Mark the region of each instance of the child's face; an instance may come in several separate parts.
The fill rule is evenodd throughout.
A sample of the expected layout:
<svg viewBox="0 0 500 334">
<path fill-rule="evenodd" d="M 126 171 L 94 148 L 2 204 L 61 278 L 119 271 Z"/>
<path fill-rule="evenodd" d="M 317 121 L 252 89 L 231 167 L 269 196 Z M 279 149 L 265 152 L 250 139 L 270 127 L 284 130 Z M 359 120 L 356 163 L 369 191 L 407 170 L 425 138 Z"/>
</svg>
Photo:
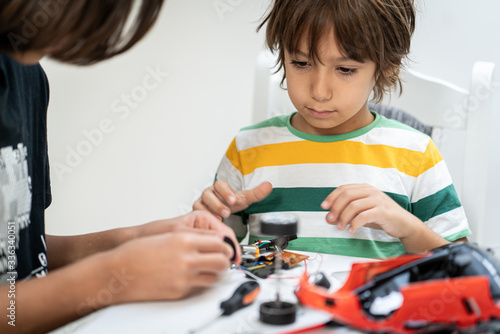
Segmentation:
<svg viewBox="0 0 500 334">
<path fill-rule="evenodd" d="M 373 61 L 359 62 L 344 57 L 336 45 L 332 32 L 321 39 L 318 50 L 318 55 L 321 62 L 316 62 L 306 53 L 309 49 L 304 38 L 297 54 L 291 54 L 285 51 L 285 64 L 287 88 L 291 100 L 298 112 L 292 119 L 292 126 L 298 130 L 309 134 L 326 135 L 342 134 L 356 130 L 368 125 L 373 121 L 373 116 L 369 111 L 366 103 L 375 84 L 375 72 L 376 66 Z"/>
</svg>

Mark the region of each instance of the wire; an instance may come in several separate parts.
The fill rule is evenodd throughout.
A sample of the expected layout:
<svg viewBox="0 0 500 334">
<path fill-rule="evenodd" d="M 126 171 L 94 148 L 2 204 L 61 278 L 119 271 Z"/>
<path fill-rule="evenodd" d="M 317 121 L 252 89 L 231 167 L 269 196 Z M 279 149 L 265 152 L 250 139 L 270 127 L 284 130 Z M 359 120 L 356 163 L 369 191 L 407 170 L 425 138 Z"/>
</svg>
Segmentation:
<svg viewBox="0 0 500 334">
<path fill-rule="evenodd" d="M 249 270 L 245 270 L 239 267 L 236 267 L 236 269 L 241 271 L 253 278 L 257 280 L 261 280 L 264 279 L 254 274 L 250 271 Z"/>
<path fill-rule="evenodd" d="M 260 248 L 264 245 L 270 244 L 270 241 L 261 241 L 263 242 L 259 244 L 258 247 Z"/>
</svg>

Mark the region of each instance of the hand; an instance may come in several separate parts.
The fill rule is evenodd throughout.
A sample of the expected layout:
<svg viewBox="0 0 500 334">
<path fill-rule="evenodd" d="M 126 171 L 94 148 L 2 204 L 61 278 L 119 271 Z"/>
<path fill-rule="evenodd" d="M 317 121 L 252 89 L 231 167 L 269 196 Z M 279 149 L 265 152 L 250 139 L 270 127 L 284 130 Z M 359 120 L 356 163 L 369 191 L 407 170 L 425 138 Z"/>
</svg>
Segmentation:
<svg viewBox="0 0 500 334">
<path fill-rule="evenodd" d="M 200 288 L 212 286 L 217 280 L 219 274 L 227 270 L 230 264 L 229 259 L 232 253 L 220 234 L 208 231 L 199 233 L 191 231 L 180 231 L 171 233 L 142 238 L 134 239 L 109 252 L 112 259 L 111 264 L 107 269 L 121 276 L 122 291 L 113 296 L 115 298 L 114 303 L 154 300 L 163 300 L 178 299 L 186 296 Z"/>
<path fill-rule="evenodd" d="M 226 218 L 232 213 L 241 211 L 247 208 L 252 204 L 264 200 L 272 191 L 272 185 L 268 182 L 264 182 L 255 188 L 248 190 L 236 191 L 226 182 L 222 180 L 217 180 L 214 185 L 204 190 L 201 196 L 193 205 L 193 210 L 205 210 L 210 212 L 219 219 Z"/>
<path fill-rule="evenodd" d="M 137 227 L 136 237 L 143 237 L 166 233 L 182 231 L 187 231 L 195 229 L 202 234 L 202 231 L 214 231 L 230 238 L 235 246 L 239 244 L 233 230 L 212 215 L 205 211 L 194 211 L 185 215 L 171 219 L 154 221 Z M 236 255 L 234 263 L 241 263 L 241 249 L 236 247 Z"/>
<path fill-rule="evenodd" d="M 321 205 L 322 209 L 330 210 L 326 217 L 326 221 L 330 224 L 335 225 L 342 231 L 349 225 L 349 232 L 354 233 L 362 226 L 373 228 L 382 229 L 388 234 L 396 238 L 403 238 L 407 236 L 411 233 L 411 225 L 417 218 L 403 208 L 387 195 L 378 189 L 368 184 L 352 184 L 348 185 L 343 185 L 334 190 L 324 201 Z"/>
</svg>

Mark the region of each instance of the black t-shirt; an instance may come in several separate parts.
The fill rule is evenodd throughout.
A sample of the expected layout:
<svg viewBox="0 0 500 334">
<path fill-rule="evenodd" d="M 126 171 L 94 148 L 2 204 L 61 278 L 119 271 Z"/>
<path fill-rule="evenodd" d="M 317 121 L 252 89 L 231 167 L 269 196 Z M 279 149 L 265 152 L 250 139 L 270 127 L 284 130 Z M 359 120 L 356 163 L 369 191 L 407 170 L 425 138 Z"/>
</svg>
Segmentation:
<svg viewBox="0 0 500 334">
<path fill-rule="evenodd" d="M 47 272 L 47 263 L 44 224 L 44 210 L 50 205 L 51 199 L 48 158 L 47 153 L 47 135 L 46 120 L 49 95 L 48 83 L 45 73 L 39 64 L 33 65 L 21 65 L 5 54 L 0 54 L 0 284 L 5 284 L 12 275 L 17 275 L 17 280 L 37 276 L 44 276 Z"/>
</svg>

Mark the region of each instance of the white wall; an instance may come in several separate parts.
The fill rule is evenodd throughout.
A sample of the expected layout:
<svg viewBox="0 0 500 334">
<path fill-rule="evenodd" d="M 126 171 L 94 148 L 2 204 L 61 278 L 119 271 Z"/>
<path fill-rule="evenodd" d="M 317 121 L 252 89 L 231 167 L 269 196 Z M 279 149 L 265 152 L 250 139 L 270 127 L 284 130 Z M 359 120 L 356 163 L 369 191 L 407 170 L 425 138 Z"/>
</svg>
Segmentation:
<svg viewBox="0 0 500 334">
<path fill-rule="evenodd" d="M 251 122 L 251 100 L 253 88 L 253 68 L 256 57 L 263 44 L 261 37 L 254 32 L 258 21 L 267 6 L 266 1 L 220 0 L 167 0 L 159 21 L 146 39 L 125 55 L 92 67 L 80 68 L 61 65 L 45 59 L 42 63 L 51 82 L 51 100 L 49 110 L 49 140 L 53 201 L 46 214 L 47 233 L 62 234 L 80 233 L 142 223 L 152 220 L 176 216 L 189 211 L 194 200 L 213 179 L 218 163 L 237 130 Z M 95 129 L 106 130 L 101 139 Z M 79 159 L 71 151 L 87 154 Z M 93 144 L 85 133 L 93 132 Z M 156 81 L 149 73 L 158 72 Z"/>
<path fill-rule="evenodd" d="M 444 79 L 465 88 L 469 87 L 471 76 L 472 67 L 475 61 L 485 61 L 497 63 L 493 80 L 493 108 L 492 121 L 489 128 L 491 142 L 489 147 L 491 154 L 489 162 L 484 168 L 488 178 L 488 184 L 485 219 L 487 225 L 482 228 L 481 235 L 482 245 L 491 246 L 500 244 L 500 220 L 497 209 L 500 198 L 498 190 L 500 183 L 500 136 L 497 128 L 500 121 L 500 24 L 498 17 L 500 10 L 500 2 L 493 0 L 418 0 L 420 11 L 416 32 L 412 42 L 411 67 L 426 74 Z"/>
<path fill-rule="evenodd" d="M 263 44 L 262 33 L 254 33 L 257 22 L 267 7 L 268 0 L 168 0 L 158 23 L 150 34 L 129 53 L 99 65 L 87 68 L 74 68 L 47 61 L 42 61 L 51 82 L 51 103 L 49 113 L 49 147 L 52 166 L 52 185 L 54 201 L 47 213 L 47 232 L 59 234 L 81 233 L 119 226 L 132 225 L 159 218 L 176 216 L 187 211 L 204 186 L 210 184 L 219 160 L 236 131 L 251 122 L 254 62 Z M 500 3 L 493 0 L 419 0 L 420 12 L 412 49 L 412 68 L 427 74 L 443 78 L 463 87 L 468 87 L 472 65 L 477 60 L 492 61 L 500 65 L 500 22 L 497 18 L 500 11 Z M 494 208 L 500 197 L 496 191 L 500 178 L 495 171 L 500 170 L 500 157 L 496 150 L 492 155 L 487 171 L 490 179 L 488 219 L 492 233 L 487 236 L 488 244 L 497 243 L 494 237 L 500 235 L 500 223 Z M 92 145 L 83 132 L 98 128 L 100 124 L 107 131 L 101 140 L 97 135 Z M 89 154 L 80 160 L 67 160 L 69 150 L 79 150 Z M 151 70 L 169 73 L 156 82 L 148 77 Z M 138 103 L 135 108 L 128 107 L 121 94 L 133 95 L 132 102 Z M 495 92 L 496 110 L 500 110 L 500 92 Z M 500 147 L 500 138 L 495 136 L 491 147 Z M 500 123 L 500 111 L 491 126 Z"/>
</svg>

